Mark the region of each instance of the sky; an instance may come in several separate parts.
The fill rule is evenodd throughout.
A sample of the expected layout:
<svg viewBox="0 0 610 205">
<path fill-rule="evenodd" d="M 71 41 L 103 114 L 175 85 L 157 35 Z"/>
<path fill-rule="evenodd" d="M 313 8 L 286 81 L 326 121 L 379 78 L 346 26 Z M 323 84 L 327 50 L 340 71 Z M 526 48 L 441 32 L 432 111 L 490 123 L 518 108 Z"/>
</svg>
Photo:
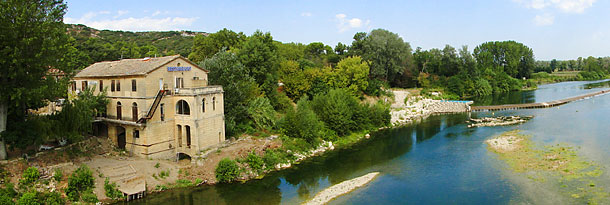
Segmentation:
<svg viewBox="0 0 610 205">
<path fill-rule="evenodd" d="M 380 28 L 396 33 L 414 49 L 420 47 L 424 49 L 441 48 L 448 44 L 456 48 L 467 45 L 471 51 L 475 46 L 488 41 L 512 40 L 523 43 L 533 49 L 537 60 L 548 60 L 553 59 L 566 60 L 592 56 L 599 57 L 610 56 L 610 1 L 588 0 L 400 0 L 393 1 L 344 0 L 276 0 L 262 1 L 258 0 L 242 1 L 221 0 L 209 1 L 179 0 L 167 1 L 149 0 L 145 1 L 131 0 L 67 0 L 68 10 L 64 18 L 64 23 L 82 24 L 98 29 L 133 31 L 158 31 L 179 30 L 200 31 L 213 33 L 224 28 L 249 35 L 258 30 L 271 33 L 275 40 L 283 42 L 295 42 L 307 44 L 313 42 L 320 42 L 333 46 L 340 42 L 350 45 L 356 32 L 367 32 Z"/>
</svg>

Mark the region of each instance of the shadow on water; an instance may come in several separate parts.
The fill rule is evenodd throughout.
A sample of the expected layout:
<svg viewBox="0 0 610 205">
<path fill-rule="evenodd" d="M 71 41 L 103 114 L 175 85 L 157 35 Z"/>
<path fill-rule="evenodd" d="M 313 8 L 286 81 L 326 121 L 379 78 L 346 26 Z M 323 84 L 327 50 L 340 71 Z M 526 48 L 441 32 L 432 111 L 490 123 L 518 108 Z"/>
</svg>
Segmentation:
<svg viewBox="0 0 610 205">
<path fill-rule="evenodd" d="M 200 204 L 204 203 L 217 204 L 266 204 L 297 203 L 308 200 L 318 192 L 331 185 L 374 171 L 376 165 L 382 164 L 403 155 L 411 150 L 414 143 L 419 143 L 431 138 L 444 129 L 459 124 L 465 120 L 465 114 L 453 117 L 441 116 L 433 116 L 421 122 L 412 124 L 401 128 L 384 130 L 373 133 L 371 138 L 362 141 L 350 147 L 329 152 L 321 156 L 309 159 L 288 169 L 272 173 L 259 180 L 252 180 L 245 183 L 224 184 L 194 188 L 173 190 L 153 195 L 141 200 L 134 201 L 128 204 Z"/>
<path fill-rule="evenodd" d="M 535 91 L 518 91 L 516 92 L 500 93 L 496 93 L 491 95 L 475 97 L 468 99 L 474 101 L 473 105 L 478 106 L 494 105 L 509 104 L 518 104 L 531 103 L 535 102 Z"/>
</svg>

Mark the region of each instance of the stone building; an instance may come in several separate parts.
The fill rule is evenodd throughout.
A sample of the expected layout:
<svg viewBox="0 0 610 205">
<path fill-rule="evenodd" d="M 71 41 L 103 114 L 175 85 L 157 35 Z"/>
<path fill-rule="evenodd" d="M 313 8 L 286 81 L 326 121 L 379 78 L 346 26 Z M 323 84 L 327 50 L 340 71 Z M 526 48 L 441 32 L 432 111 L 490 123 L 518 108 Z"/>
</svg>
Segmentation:
<svg viewBox="0 0 610 205">
<path fill-rule="evenodd" d="M 98 136 L 107 136 L 115 143 L 118 148 L 124 149 L 132 155 L 148 158 L 159 159 L 170 159 L 184 155 L 193 156 L 201 150 L 225 140 L 223 96 L 223 90 L 221 86 L 208 86 L 207 70 L 178 55 L 162 57 L 100 62 L 93 64 L 76 74 L 71 86 L 71 92 L 78 93 L 85 89 L 93 89 L 95 93 L 105 91 L 110 101 L 107 107 L 107 112 L 102 116 L 97 118 L 94 124 L 94 133 Z"/>
</svg>

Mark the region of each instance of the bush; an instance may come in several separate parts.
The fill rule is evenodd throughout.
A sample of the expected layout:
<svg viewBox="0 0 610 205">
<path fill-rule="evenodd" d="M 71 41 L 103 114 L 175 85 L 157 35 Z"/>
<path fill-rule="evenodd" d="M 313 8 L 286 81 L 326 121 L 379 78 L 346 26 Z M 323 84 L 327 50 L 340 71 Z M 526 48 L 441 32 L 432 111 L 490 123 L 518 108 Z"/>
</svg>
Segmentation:
<svg viewBox="0 0 610 205">
<path fill-rule="evenodd" d="M 92 189 L 90 189 L 83 192 L 81 197 L 83 202 L 91 203 L 95 203 L 99 202 L 98 198 L 97 197 L 93 192 Z"/>
<path fill-rule="evenodd" d="M 56 169 L 53 175 L 53 179 L 57 182 L 60 182 L 63 178 L 63 171 L 60 169 Z"/>
<path fill-rule="evenodd" d="M 24 172 L 20 181 L 21 184 L 25 184 L 26 185 L 31 184 L 39 179 L 40 175 L 40 174 L 37 168 L 35 167 L 28 167 Z"/>
<path fill-rule="evenodd" d="M 193 182 L 190 181 L 185 179 L 179 179 L 177 180 L 176 181 L 176 182 L 174 186 L 176 188 L 180 188 L 189 187 L 193 186 Z"/>
<path fill-rule="evenodd" d="M 253 151 L 249 153 L 245 160 L 252 170 L 260 174 L 262 172 L 264 163 L 263 159 L 259 156 Z"/>
<path fill-rule="evenodd" d="M 275 126 L 276 120 L 276 113 L 273 107 L 270 103 L 269 99 L 263 97 L 259 97 L 249 102 L 247 110 L 249 117 L 253 120 L 255 124 L 258 129 L 262 129 L 271 130 Z"/>
<path fill-rule="evenodd" d="M 472 93 L 472 95 L 477 96 L 484 96 L 492 94 L 493 90 L 491 86 L 487 80 L 480 78 L 476 80 L 475 79 L 475 84 L 474 89 Z"/>
<path fill-rule="evenodd" d="M 28 192 L 24 194 L 17 200 L 17 204 L 22 205 L 37 205 L 41 204 L 38 200 L 37 193 L 35 192 Z"/>
<path fill-rule="evenodd" d="M 235 161 L 228 158 L 223 158 L 218 164 L 215 170 L 215 176 L 218 181 L 222 183 L 228 183 L 233 181 L 237 179 L 240 175 L 241 171 L 239 167 Z"/>
<path fill-rule="evenodd" d="M 76 170 L 72 174 L 68 179 L 68 186 L 66 189 L 66 194 L 69 200 L 74 201 L 78 201 L 80 197 L 81 192 L 94 188 L 94 179 L 91 171 L 86 165 L 82 165 Z"/>
<path fill-rule="evenodd" d="M 125 198 L 124 197 L 123 193 L 119 190 L 115 182 L 111 183 L 110 183 L 108 178 L 106 178 L 104 184 L 105 195 L 110 198 L 114 200 L 121 199 Z"/>
<path fill-rule="evenodd" d="M 322 137 L 326 129 L 327 129 L 323 122 L 319 120 L 315 112 L 311 108 L 310 102 L 306 98 L 302 98 L 302 99 L 298 101 L 296 111 L 294 109 L 288 110 L 285 116 L 280 123 L 280 132 L 285 135 L 289 137 L 296 138 L 300 138 L 305 140 L 309 143 L 313 143 L 316 139 Z"/>
<path fill-rule="evenodd" d="M 15 204 L 12 199 L 13 198 L 9 196 L 4 194 L 0 194 L 0 204 L 6 205 L 10 205 Z"/>
<path fill-rule="evenodd" d="M 336 132 L 340 137 L 352 131 L 359 129 L 359 124 L 353 119 L 354 111 L 358 109 L 359 104 L 357 99 L 346 91 L 342 89 L 334 89 L 325 94 L 320 94 L 315 96 L 312 105 L 313 110 L 319 119 L 324 122 L 327 127 Z"/>
<path fill-rule="evenodd" d="M 276 149 L 266 149 L 263 158 L 263 160 L 265 164 L 266 169 L 269 170 L 274 169 L 276 164 L 278 164 L 288 162 L 289 158 L 289 157 L 288 153 L 282 150 Z"/>
<path fill-rule="evenodd" d="M 44 198 L 46 199 L 44 200 L 46 205 L 61 205 L 66 204 L 66 202 L 64 198 L 62 198 L 61 194 L 58 192 L 52 192 L 45 194 Z"/>
</svg>

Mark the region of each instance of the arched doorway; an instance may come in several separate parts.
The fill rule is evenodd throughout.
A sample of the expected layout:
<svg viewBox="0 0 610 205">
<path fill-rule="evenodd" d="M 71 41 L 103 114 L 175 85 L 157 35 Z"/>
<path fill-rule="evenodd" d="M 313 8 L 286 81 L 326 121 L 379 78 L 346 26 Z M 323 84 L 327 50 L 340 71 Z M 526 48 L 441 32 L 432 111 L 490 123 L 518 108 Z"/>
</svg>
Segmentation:
<svg viewBox="0 0 610 205">
<path fill-rule="evenodd" d="M 116 128 L 117 140 L 117 144 L 119 149 L 125 149 L 126 143 L 126 136 L 125 128 L 121 127 L 122 126 L 117 126 Z"/>
<path fill-rule="evenodd" d="M 93 125 L 93 134 L 98 137 L 108 137 L 108 127 L 105 123 L 101 122 L 94 122 Z"/>
</svg>

